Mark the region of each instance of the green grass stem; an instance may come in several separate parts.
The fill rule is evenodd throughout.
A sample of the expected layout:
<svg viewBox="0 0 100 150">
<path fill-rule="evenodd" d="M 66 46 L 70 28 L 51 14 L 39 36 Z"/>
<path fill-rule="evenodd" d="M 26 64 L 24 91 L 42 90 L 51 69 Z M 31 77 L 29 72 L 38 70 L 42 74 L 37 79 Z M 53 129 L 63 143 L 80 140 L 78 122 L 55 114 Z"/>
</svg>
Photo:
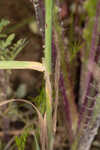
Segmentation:
<svg viewBox="0 0 100 150">
<path fill-rule="evenodd" d="M 46 11 L 45 18 L 45 46 L 44 55 L 45 59 L 44 57 L 45 65 L 45 78 L 46 86 L 45 84 L 46 88 L 46 111 L 47 123 L 48 139 L 48 146 L 47 144 L 48 150 L 52 150 L 53 148 L 53 142 L 52 127 L 52 92 L 51 87 L 50 76 L 52 71 L 51 68 L 51 61 L 52 45 L 52 20 L 53 4 L 53 0 L 45 0 L 45 13 Z"/>
<path fill-rule="evenodd" d="M 52 0 L 45 0 L 45 7 L 46 11 L 45 22 L 45 52 L 44 50 L 45 56 L 45 63 L 46 71 L 49 73 L 51 73 L 51 56 L 52 42 L 52 16 L 53 2 Z"/>
</svg>

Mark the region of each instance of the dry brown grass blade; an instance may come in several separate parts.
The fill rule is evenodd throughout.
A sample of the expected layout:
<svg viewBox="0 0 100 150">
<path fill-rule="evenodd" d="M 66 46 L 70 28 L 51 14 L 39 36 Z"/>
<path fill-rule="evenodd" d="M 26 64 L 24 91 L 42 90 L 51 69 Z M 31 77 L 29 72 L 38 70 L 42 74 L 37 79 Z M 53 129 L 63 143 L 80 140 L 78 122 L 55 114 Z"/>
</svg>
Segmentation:
<svg viewBox="0 0 100 150">
<path fill-rule="evenodd" d="M 38 115 L 39 120 L 40 124 L 39 122 L 40 129 L 43 125 L 44 124 L 44 120 L 43 117 L 39 111 L 35 106 L 36 105 L 34 105 L 30 102 L 28 100 L 22 99 L 13 99 L 9 100 L 6 100 L 2 102 L 0 102 L 0 107 L 9 103 L 14 102 L 19 102 L 17 101 L 22 102 L 23 102 L 28 104 L 32 106 L 34 108 Z"/>
<path fill-rule="evenodd" d="M 58 103 L 59 97 L 59 85 L 60 71 L 60 52 L 59 54 L 60 50 L 57 44 L 57 39 L 58 41 L 57 37 L 57 33 L 55 31 L 55 39 L 56 43 L 57 55 L 56 59 L 55 72 L 55 82 L 54 86 L 56 90 L 55 91 L 55 97 L 54 110 L 53 123 L 53 129 L 55 135 L 56 130 L 57 116 Z"/>
<path fill-rule="evenodd" d="M 32 106 L 36 111 L 40 119 L 43 120 L 43 118 L 41 114 L 37 108 L 34 106 L 36 105 L 34 105 L 30 102 L 28 100 L 22 99 L 13 99 L 9 100 L 6 100 L 2 102 L 0 102 L 0 107 L 9 103 L 14 102 L 16 101 L 17 103 L 17 101 L 26 103 Z"/>
<path fill-rule="evenodd" d="M 47 131 L 46 120 L 46 116 L 45 114 L 43 119 L 43 117 L 39 111 L 32 103 L 27 100 L 23 99 L 12 99 L 10 100 L 6 100 L 2 102 L 0 102 L 0 107 L 9 103 L 13 102 L 17 102 L 17 101 L 26 103 L 30 105 L 34 108 L 38 115 L 39 121 L 40 133 L 40 137 L 42 148 L 42 150 L 45 150 L 46 145 L 47 141 L 46 143 L 47 139 Z"/>
<path fill-rule="evenodd" d="M 44 121 L 42 125 L 41 123 L 42 126 L 41 127 L 40 140 L 42 146 L 42 150 L 45 150 L 46 148 L 46 144 L 48 143 L 47 132 L 46 118 L 46 113 L 44 116 Z"/>
</svg>

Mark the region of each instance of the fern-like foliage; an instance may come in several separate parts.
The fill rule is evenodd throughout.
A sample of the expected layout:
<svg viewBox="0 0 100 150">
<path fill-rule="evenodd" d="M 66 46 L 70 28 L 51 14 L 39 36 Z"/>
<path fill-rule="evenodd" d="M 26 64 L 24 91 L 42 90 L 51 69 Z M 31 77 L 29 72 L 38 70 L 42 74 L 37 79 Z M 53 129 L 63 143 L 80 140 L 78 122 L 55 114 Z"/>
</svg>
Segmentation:
<svg viewBox="0 0 100 150">
<path fill-rule="evenodd" d="M 24 47 L 27 43 L 26 39 L 21 39 L 16 42 L 14 42 L 15 38 L 15 34 L 13 33 L 12 33 L 8 35 L 4 32 L 5 27 L 11 22 L 7 21 L 9 20 L 1 19 L 0 24 L 0 60 L 12 60 L 16 58 L 16 57 L 19 53 Z"/>
<path fill-rule="evenodd" d="M 28 131 L 27 130 L 25 131 L 20 135 L 22 136 L 17 136 L 16 135 L 15 140 L 18 150 L 24 150 L 25 148 L 26 141 L 28 136 Z"/>
</svg>

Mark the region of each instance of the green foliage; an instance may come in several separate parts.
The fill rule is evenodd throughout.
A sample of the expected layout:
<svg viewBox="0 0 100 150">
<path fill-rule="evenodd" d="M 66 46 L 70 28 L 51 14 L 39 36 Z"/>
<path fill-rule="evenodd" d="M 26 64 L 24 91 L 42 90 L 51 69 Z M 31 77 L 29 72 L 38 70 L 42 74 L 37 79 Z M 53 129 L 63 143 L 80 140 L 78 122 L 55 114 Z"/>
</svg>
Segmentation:
<svg viewBox="0 0 100 150">
<path fill-rule="evenodd" d="M 34 142 L 36 150 L 40 150 L 40 146 L 39 145 L 37 136 L 34 132 L 33 130 L 33 126 L 27 128 L 25 128 L 23 132 L 20 136 L 15 136 L 15 142 L 18 149 L 19 150 L 24 150 L 25 148 L 25 144 L 26 146 L 27 139 L 29 135 L 29 134 L 31 130 L 33 134 L 32 134 L 34 137 Z"/>
<path fill-rule="evenodd" d="M 84 30 L 83 35 L 84 39 L 88 42 L 86 42 L 87 44 L 87 48 L 89 52 L 90 48 L 90 44 L 92 37 L 93 26 L 95 22 L 96 8 L 98 0 L 94 0 L 90 1 L 92 0 L 87 0 L 86 2 L 85 0 L 84 7 L 87 13 L 88 17 L 88 22 L 85 29 Z"/>
<path fill-rule="evenodd" d="M 8 25 L 10 22 L 8 20 L 2 19 L 0 22 L 0 60 L 11 60 L 15 59 L 15 58 L 24 47 L 27 43 L 25 39 L 21 39 L 16 42 L 12 42 L 15 40 L 15 34 L 13 33 L 9 35 L 7 35 L 4 31 L 4 27 Z"/>
<path fill-rule="evenodd" d="M 7 40 L 1 40 L 0 43 L 0 47 L 1 49 L 5 49 L 9 46 L 10 46 L 15 37 L 15 34 L 11 34 L 5 39 Z"/>
<path fill-rule="evenodd" d="M 92 17 L 96 15 L 96 10 L 95 9 L 97 5 L 98 0 L 90 1 L 92 0 L 86 0 L 84 4 L 84 8 L 85 8 L 87 12 L 89 17 Z"/>
<path fill-rule="evenodd" d="M 42 90 L 41 90 L 39 95 L 37 96 L 35 97 L 37 98 L 32 99 L 34 98 L 30 98 L 32 101 L 37 107 L 39 111 L 43 114 L 44 114 L 46 107 L 46 99 L 45 92 L 45 88 L 43 86 Z"/>
<path fill-rule="evenodd" d="M 77 54 L 80 50 L 82 47 L 82 45 L 78 42 L 79 43 L 75 42 L 71 44 L 70 47 L 70 53 L 71 53 L 70 57 L 70 61 L 74 60 L 76 58 Z"/>
<path fill-rule="evenodd" d="M 5 19 L 1 19 L 0 24 L 0 33 L 2 31 L 4 27 L 8 25 L 10 22 L 9 21 Z"/>
<path fill-rule="evenodd" d="M 72 13 L 71 17 L 71 21 L 68 33 L 69 41 L 69 46 L 68 46 L 70 54 L 70 61 L 74 60 L 76 58 L 77 54 L 80 50 L 82 46 L 81 46 L 79 41 L 78 43 L 75 36 L 74 27 L 74 17 Z"/>
<path fill-rule="evenodd" d="M 24 150 L 25 148 L 26 141 L 28 136 L 28 130 L 24 130 L 24 132 L 20 135 L 22 136 L 16 136 L 15 139 L 16 144 L 18 148 L 18 150 Z"/>
</svg>

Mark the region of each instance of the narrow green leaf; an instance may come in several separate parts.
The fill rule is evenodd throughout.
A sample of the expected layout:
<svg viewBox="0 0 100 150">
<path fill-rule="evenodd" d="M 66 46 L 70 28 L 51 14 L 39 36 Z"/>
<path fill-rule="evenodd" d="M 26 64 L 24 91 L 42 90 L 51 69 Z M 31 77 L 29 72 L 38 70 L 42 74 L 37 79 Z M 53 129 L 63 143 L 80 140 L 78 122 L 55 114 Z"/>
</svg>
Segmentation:
<svg viewBox="0 0 100 150">
<path fill-rule="evenodd" d="M 5 42 L 5 48 L 11 45 L 13 40 L 14 40 L 15 36 L 15 34 L 13 33 L 11 34 L 7 37 L 7 38 Z"/>
<path fill-rule="evenodd" d="M 0 69 L 31 69 L 43 72 L 44 71 L 44 67 L 42 63 L 38 62 L 24 61 L 0 61 Z"/>
</svg>

